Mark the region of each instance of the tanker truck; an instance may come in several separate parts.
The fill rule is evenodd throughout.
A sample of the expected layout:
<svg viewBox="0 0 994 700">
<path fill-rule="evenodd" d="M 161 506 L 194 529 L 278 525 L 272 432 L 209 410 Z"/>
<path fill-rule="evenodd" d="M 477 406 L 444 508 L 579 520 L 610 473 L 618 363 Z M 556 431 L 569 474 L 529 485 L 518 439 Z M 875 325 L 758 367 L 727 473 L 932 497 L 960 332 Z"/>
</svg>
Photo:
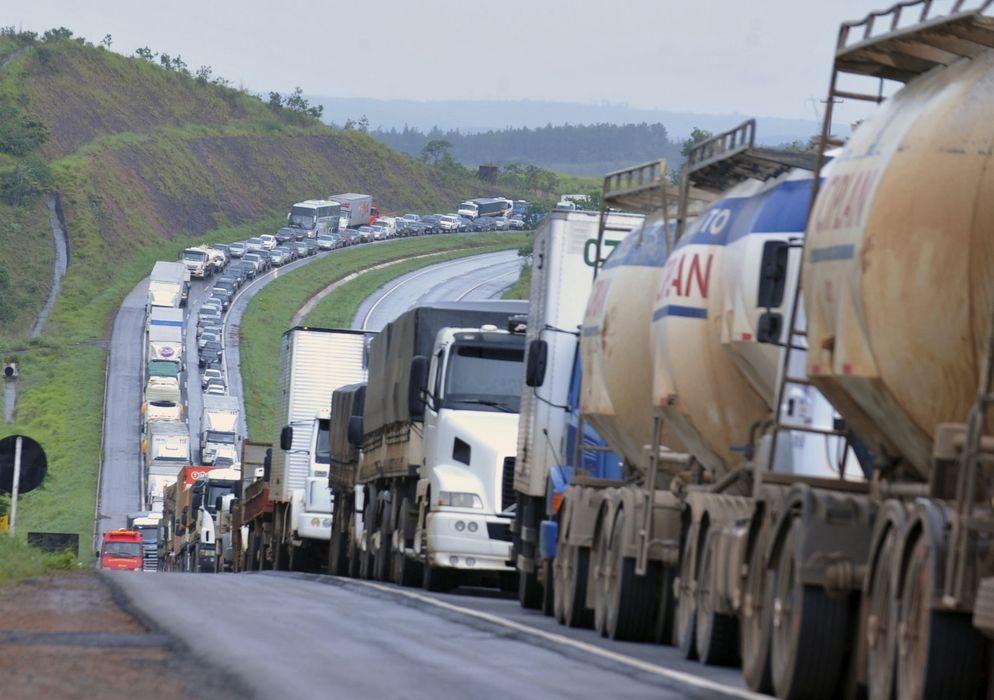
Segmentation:
<svg viewBox="0 0 994 700">
<path fill-rule="evenodd" d="M 513 474 L 524 336 L 504 330 L 512 319 L 528 311 L 525 302 L 443 302 L 412 308 L 393 321 L 371 342 L 369 372 L 361 420 L 354 419 L 349 431 L 351 443 L 362 448 L 356 482 L 362 491 L 362 513 L 357 567 L 361 576 L 413 585 L 420 583 L 430 590 L 447 590 L 475 579 L 511 588 L 516 577 L 510 557 L 510 526 L 513 513 Z"/>
<path fill-rule="evenodd" d="M 637 623 L 636 611 L 658 618 L 668 586 L 652 596 L 639 570 L 660 549 L 663 578 L 673 578 L 676 640 L 686 654 L 711 663 L 741 661 L 748 686 L 784 697 L 975 697 L 987 678 L 986 635 L 993 635 L 994 581 L 988 533 L 994 520 L 989 482 L 981 478 L 994 442 L 986 435 L 994 359 L 988 231 L 992 230 L 988 169 L 991 153 L 989 84 L 994 62 L 994 22 L 971 10 L 942 16 L 928 3 L 905 3 L 841 28 L 814 177 L 768 165 L 790 161 L 764 153 L 737 129 L 690 153 L 683 180 L 724 196 L 691 221 L 683 201 L 663 225 L 667 239 L 651 302 L 649 425 L 621 421 L 621 379 L 604 358 L 631 369 L 609 336 L 631 338 L 610 305 L 618 277 L 605 290 L 610 262 L 594 284 L 584 324 L 582 410 L 631 467 L 639 462 L 624 446 L 649 445 L 642 500 L 606 489 L 592 543 L 587 599 L 598 627 Z M 853 97 L 884 104 L 860 125 L 840 153 L 829 153 L 832 104 Z M 885 102 L 877 88 L 856 94 L 837 80 L 848 73 L 907 83 Z M 676 516 L 666 517 L 654 478 L 668 484 Z M 568 491 L 559 517 L 562 555 L 563 511 L 586 494 Z M 627 534 L 633 505 L 640 532 Z M 672 460 L 659 446 L 670 446 L 683 460 Z M 621 245 L 611 258 L 631 259 Z"/>
<path fill-rule="evenodd" d="M 545 220 L 535 236 L 526 341 L 526 362 L 525 385 L 522 390 L 514 480 L 516 515 L 512 528 L 514 562 L 519 573 L 518 594 L 525 607 L 538 607 L 543 595 L 552 593 L 551 567 L 554 549 L 539 557 L 540 522 L 554 523 L 563 487 L 572 476 L 562 458 L 572 447 L 567 428 L 567 408 L 579 338 L 579 329 L 594 270 L 627 233 L 639 225 L 643 219 L 639 215 L 611 213 L 605 221 L 603 240 L 598 248 L 599 213 L 586 211 L 553 211 Z"/>
</svg>

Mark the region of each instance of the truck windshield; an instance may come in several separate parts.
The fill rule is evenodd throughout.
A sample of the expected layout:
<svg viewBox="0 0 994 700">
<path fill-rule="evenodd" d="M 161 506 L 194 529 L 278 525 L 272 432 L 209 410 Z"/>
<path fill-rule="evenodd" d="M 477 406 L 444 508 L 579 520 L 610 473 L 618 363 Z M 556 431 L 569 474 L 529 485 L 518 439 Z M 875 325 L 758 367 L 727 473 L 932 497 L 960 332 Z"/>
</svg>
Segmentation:
<svg viewBox="0 0 994 700">
<path fill-rule="evenodd" d="M 235 444 L 235 434 L 230 432 L 207 431 L 207 437 L 205 441 L 215 443 Z"/>
<path fill-rule="evenodd" d="M 227 495 L 233 492 L 233 482 L 223 482 L 217 485 L 212 485 L 207 488 L 205 507 L 212 515 L 216 514 L 217 498 Z"/>
<path fill-rule="evenodd" d="M 314 462 L 320 464 L 330 464 L 330 448 L 329 443 L 330 421 L 325 419 L 319 419 L 315 439 Z"/>
<path fill-rule="evenodd" d="M 518 413 L 522 380 L 523 347 L 500 347 L 480 345 L 457 345 L 450 355 L 446 370 L 444 406 L 476 410 L 511 412 Z"/>
<path fill-rule="evenodd" d="M 206 260 L 207 256 L 206 252 L 202 251 L 192 250 L 184 251 L 184 260 L 187 260 L 197 262 L 201 262 Z"/>
<path fill-rule="evenodd" d="M 134 528 L 140 532 L 142 536 L 142 540 L 144 544 L 153 544 L 157 542 L 157 526 L 142 526 Z"/>
<path fill-rule="evenodd" d="M 104 555 L 119 557 L 138 557 L 142 555 L 141 543 L 135 542 L 115 542 L 113 541 L 104 543 L 103 552 Z"/>
</svg>

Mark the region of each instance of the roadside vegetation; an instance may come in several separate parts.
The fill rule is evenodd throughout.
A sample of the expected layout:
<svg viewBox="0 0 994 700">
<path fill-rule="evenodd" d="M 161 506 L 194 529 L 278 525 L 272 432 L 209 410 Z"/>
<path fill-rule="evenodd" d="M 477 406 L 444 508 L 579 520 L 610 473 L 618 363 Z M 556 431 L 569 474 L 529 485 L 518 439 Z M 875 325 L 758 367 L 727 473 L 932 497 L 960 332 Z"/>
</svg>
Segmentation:
<svg viewBox="0 0 994 700">
<path fill-rule="evenodd" d="M 12 538 L 0 533 L 0 586 L 23 579 L 63 571 L 71 570 L 76 568 L 76 559 L 68 552 L 61 554 L 52 554 L 29 546 L 19 538 Z"/>
<path fill-rule="evenodd" d="M 307 265 L 270 283 L 251 300 L 240 326 L 240 356 L 247 430 L 251 440 L 270 441 L 274 424 L 280 336 L 288 329 L 297 310 L 313 296 L 329 285 L 352 274 L 386 262 L 434 253 L 439 253 L 367 273 L 344 285 L 324 298 L 307 317 L 308 325 L 348 327 L 361 301 L 381 285 L 400 274 L 454 257 L 520 248 L 531 240 L 531 233 L 496 233 L 467 236 L 437 236 L 393 241 L 380 245 L 361 246 L 342 250 Z M 374 281 L 366 283 L 367 275 Z"/>
</svg>

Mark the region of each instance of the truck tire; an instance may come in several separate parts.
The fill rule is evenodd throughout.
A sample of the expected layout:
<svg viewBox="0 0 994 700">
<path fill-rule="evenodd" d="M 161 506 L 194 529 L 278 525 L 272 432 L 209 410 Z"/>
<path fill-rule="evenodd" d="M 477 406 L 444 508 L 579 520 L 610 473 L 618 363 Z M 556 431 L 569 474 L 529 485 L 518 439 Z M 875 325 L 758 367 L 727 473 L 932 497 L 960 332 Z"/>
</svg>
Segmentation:
<svg viewBox="0 0 994 700">
<path fill-rule="evenodd" d="M 748 687 L 755 692 L 769 694 L 773 692 L 771 661 L 772 610 L 774 598 L 772 570 L 766 568 L 765 556 L 768 539 L 768 528 L 763 525 L 752 547 L 745 584 L 745 597 L 740 614 L 740 641 L 743 675 Z"/>
<path fill-rule="evenodd" d="M 725 666 L 734 665 L 738 660 L 738 619 L 734 616 L 716 612 L 713 587 L 715 566 L 713 561 L 715 536 L 713 532 L 708 532 L 704 546 L 697 589 L 697 613 L 696 646 L 699 659 L 704 664 Z"/>
<path fill-rule="evenodd" d="M 246 564 L 245 569 L 248 571 L 254 571 L 258 570 L 259 544 L 254 525 L 250 525 L 247 541 L 247 547 Z"/>
<path fill-rule="evenodd" d="M 562 596 L 563 612 L 563 623 L 567 626 L 573 628 L 588 628 L 593 626 L 593 611 L 586 606 L 587 588 L 590 556 L 591 552 L 589 548 L 570 545 L 565 545 L 560 554 L 564 559 L 562 566 L 563 592 Z"/>
<path fill-rule="evenodd" d="M 680 574 L 677 587 L 676 612 L 676 638 L 677 644 L 684 657 L 692 660 L 696 658 L 696 596 L 694 592 L 696 585 L 697 533 L 698 532 L 696 523 L 689 530 L 686 536 L 681 553 L 680 564 Z"/>
<path fill-rule="evenodd" d="M 519 572 L 518 589 L 518 596 L 520 605 L 524 608 L 529 609 L 541 609 L 543 598 L 543 592 L 541 583 L 539 582 L 537 572 L 528 573 L 523 570 Z"/>
<path fill-rule="evenodd" d="M 644 576 L 636 576 L 634 558 L 624 556 L 625 509 L 621 508 L 616 515 L 612 538 L 613 572 L 607 578 L 605 589 L 606 607 L 605 636 L 613 640 L 636 641 L 647 641 L 651 639 L 654 627 L 654 607 L 656 596 L 656 568 L 649 566 Z"/>
<path fill-rule="evenodd" d="M 382 513 L 378 524 L 379 542 L 375 552 L 373 578 L 378 581 L 391 582 L 392 542 L 391 514 L 386 508 Z"/>
<path fill-rule="evenodd" d="M 421 569 L 421 563 L 407 556 L 406 551 L 407 547 L 406 526 L 412 512 L 412 502 L 407 496 L 400 500 L 400 507 L 398 514 L 397 523 L 394 530 L 397 535 L 397 546 L 394 547 L 391 577 L 394 582 L 403 587 L 413 587 L 418 586 L 423 576 Z"/>
<path fill-rule="evenodd" d="M 432 592 L 449 592 L 456 587 L 457 579 L 457 571 L 447 568 L 434 566 L 427 563 L 423 565 L 423 578 L 422 585 L 425 590 Z"/>
<path fill-rule="evenodd" d="M 543 562 L 543 578 L 544 576 L 542 611 L 545 616 L 553 616 L 554 610 L 553 559 L 545 559 Z"/>
</svg>

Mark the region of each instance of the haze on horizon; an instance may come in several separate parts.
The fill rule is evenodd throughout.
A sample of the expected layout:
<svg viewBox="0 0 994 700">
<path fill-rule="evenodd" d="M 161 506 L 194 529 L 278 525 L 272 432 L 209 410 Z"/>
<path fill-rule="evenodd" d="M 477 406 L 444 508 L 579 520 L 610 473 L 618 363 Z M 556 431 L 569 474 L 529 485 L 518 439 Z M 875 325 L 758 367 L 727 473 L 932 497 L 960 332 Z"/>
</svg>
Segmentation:
<svg viewBox="0 0 994 700">
<path fill-rule="evenodd" d="M 812 120 L 826 89 L 839 23 L 887 6 L 891 0 L 782 0 L 679 2 L 672 0 L 618 0 L 612 3 L 508 0 L 498 5 L 469 3 L 464 0 L 374 1 L 357 8 L 335 0 L 238 0 L 175 0 L 169 3 L 136 3 L 132 0 L 35 0 L 6 8 L 0 23 L 40 32 L 61 25 L 97 44 L 107 33 L 113 37 L 112 50 L 129 55 L 141 46 L 183 58 L 192 71 L 202 65 L 253 93 L 286 92 L 299 85 L 309 95 L 407 100 L 528 100 L 625 104 L 636 108 L 718 114 L 735 113 Z"/>
</svg>

